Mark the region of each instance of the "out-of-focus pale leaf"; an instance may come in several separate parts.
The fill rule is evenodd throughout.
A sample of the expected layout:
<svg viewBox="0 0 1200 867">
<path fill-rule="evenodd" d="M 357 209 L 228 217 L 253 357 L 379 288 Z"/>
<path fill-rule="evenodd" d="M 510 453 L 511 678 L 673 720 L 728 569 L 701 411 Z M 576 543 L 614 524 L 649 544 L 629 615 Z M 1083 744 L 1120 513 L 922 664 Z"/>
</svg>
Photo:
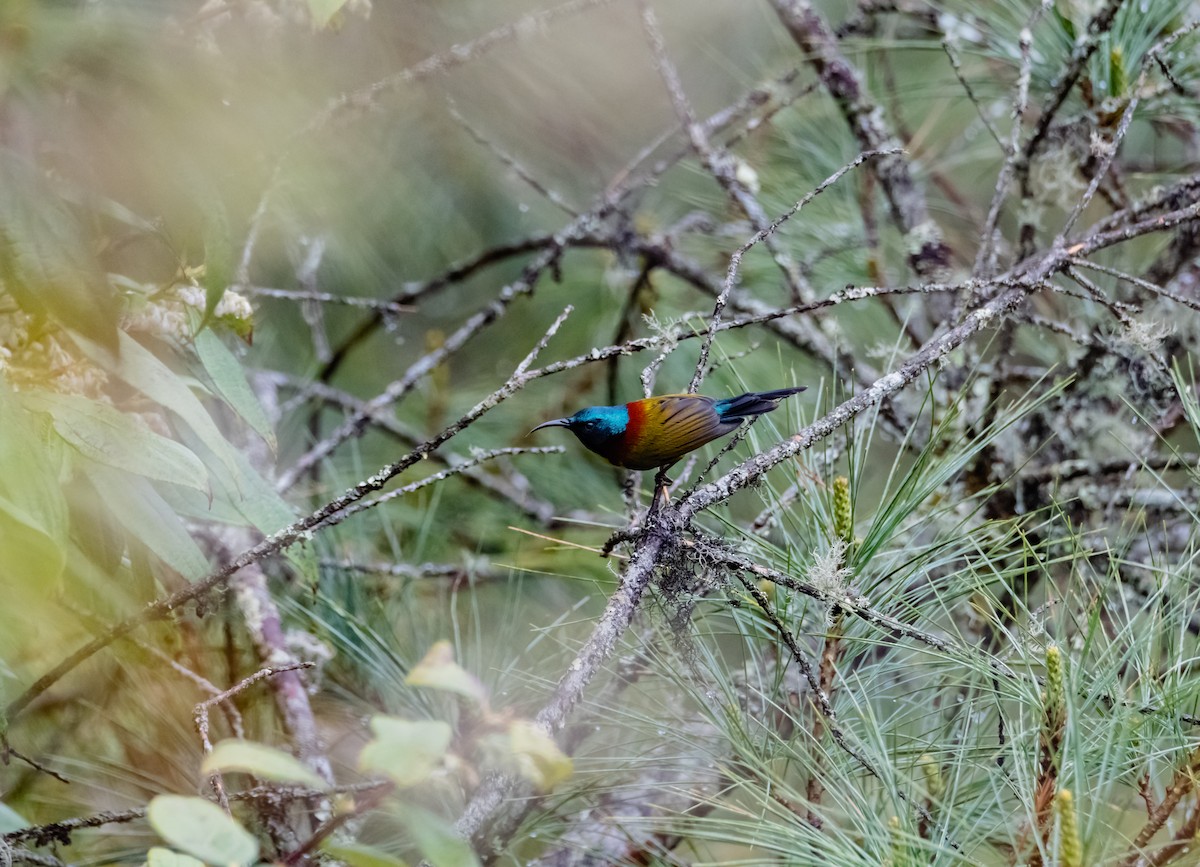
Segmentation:
<svg viewBox="0 0 1200 867">
<path fill-rule="evenodd" d="M 208 196 L 204 211 L 205 215 L 204 237 L 205 259 L 202 281 L 205 291 L 206 302 L 202 325 L 207 325 L 211 320 L 216 309 L 232 279 L 234 266 L 234 250 L 224 205 L 216 196 Z"/>
<path fill-rule="evenodd" d="M 258 858 L 259 842 L 238 823 L 214 804 L 201 798 L 172 795 L 158 795 L 150 801 L 147 816 L 149 823 L 160 836 L 173 846 L 205 862 L 215 865 L 250 865 Z"/>
<path fill-rule="evenodd" d="M 318 775 L 290 754 L 266 745 L 246 740 L 228 739 L 218 743 L 202 762 L 201 771 L 206 774 L 237 771 L 248 773 L 265 780 L 303 784 L 315 788 L 324 788 L 326 784 Z"/>
<path fill-rule="evenodd" d="M 424 686 L 453 692 L 466 696 L 481 706 L 487 706 L 487 693 L 481 682 L 455 662 L 453 647 L 449 641 L 442 640 L 435 643 L 420 662 L 411 671 L 406 679 L 406 683 L 413 686 Z"/>
<path fill-rule="evenodd" d="M 241 364 L 220 338 L 207 328 L 195 336 L 196 351 L 217 392 L 238 414 L 245 422 L 267 442 L 273 453 L 277 447 L 274 431 L 262 407 L 247 381 Z"/>
<path fill-rule="evenodd" d="M 191 856 L 173 851 L 164 847 L 152 847 L 147 854 L 147 867 L 203 867 L 204 862 Z"/>
<path fill-rule="evenodd" d="M 213 491 L 214 509 L 206 513 L 199 503 L 192 502 L 187 513 L 216 520 L 227 520 L 231 523 L 253 526 L 266 535 L 272 534 L 294 522 L 296 518 L 295 509 L 255 470 L 244 451 L 233 451 L 232 458 L 238 472 L 229 474 L 218 461 L 207 459 Z M 310 547 L 294 544 L 284 553 L 306 582 L 315 583 L 317 579 L 317 557 Z M 206 454 L 205 444 L 185 431 L 180 434 L 186 445 L 202 455 Z M 229 518 L 229 508 L 240 514 L 240 519 Z M 175 494 L 187 494 L 178 490 Z"/>
<path fill-rule="evenodd" d="M 551 791 L 560 783 L 569 778 L 573 771 L 573 762 L 546 732 L 528 720 L 516 720 L 509 725 L 509 740 L 511 749 L 521 774 L 543 792 Z"/>
<path fill-rule="evenodd" d="M 248 524 L 242 512 L 219 496 L 203 494 L 192 489 L 168 484 L 160 484 L 155 487 L 172 509 L 184 517 L 204 521 L 212 521 L 240 527 Z"/>
<path fill-rule="evenodd" d="M 111 514 L 128 532 L 168 565 L 189 580 L 196 580 L 209 573 L 209 563 L 176 514 L 148 481 L 140 477 L 128 475 L 98 464 L 90 464 L 82 468 L 98 490 L 103 492 Z"/>
<path fill-rule="evenodd" d="M 308 6 L 314 27 L 321 28 L 326 27 L 337 13 L 345 6 L 347 0 L 308 0 Z"/>
<path fill-rule="evenodd" d="M 119 354 L 115 356 L 94 342 L 78 334 L 74 335 L 75 342 L 90 359 L 113 375 L 121 379 L 175 414 L 191 429 L 230 472 L 236 475 L 238 471 L 233 449 L 218 428 L 199 399 L 192 393 L 185 380 L 134 339 L 123 332 L 118 333 Z"/>
<path fill-rule="evenodd" d="M 24 575 L 24 580 L 41 584 L 54 579 L 60 574 L 64 565 L 69 522 L 68 505 L 59 480 L 64 471 L 65 446 L 48 425 L 26 412 L 15 395 L 0 381 L 0 535 L 0 586 L 5 586 L 8 576 Z"/>
<path fill-rule="evenodd" d="M 115 349 L 118 332 L 116 303 L 77 214 L 65 204 L 47 174 L 7 149 L 0 152 L 0 231 L 0 282 L 22 310 L 36 316 L 47 316 L 83 334 L 110 351 Z"/>
<path fill-rule="evenodd" d="M 449 824 L 435 814 L 410 805 L 404 805 L 397 810 L 397 814 L 414 840 L 425 859 L 434 867 L 479 867 L 480 863 L 467 841 L 457 834 Z"/>
<path fill-rule="evenodd" d="M 55 431 L 78 452 L 90 460 L 131 473 L 195 489 L 207 495 L 209 491 L 207 471 L 198 457 L 179 443 L 155 433 L 110 405 L 75 395 L 40 392 L 23 394 L 22 402 L 28 409 L 48 413 L 51 417 Z"/>
<path fill-rule="evenodd" d="M 407 863 L 401 859 L 372 846 L 355 843 L 340 843 L 328 840 L 321 845 L 321 851 L 335 859 L 353 867 L 407 867 Z"/>
<path fill-rule="evenodd" d="M 4 834 L 24 828 L 29 827 L 30 823 L 19 814 L 3 803 L 0 803 L 0 834 Z"/>
<path fill-rule="evenodd" d="M 441 762 L 449 746 L 452 735 L 451 727 L 443 721 L 412 721 L 386 716 L 376 716 L 370 722 L 375 738 L 366 745 L 359 756 L 360 769 L 381 772 L 400 787 L 412 786 L 426 779 Z"/>
</svg>

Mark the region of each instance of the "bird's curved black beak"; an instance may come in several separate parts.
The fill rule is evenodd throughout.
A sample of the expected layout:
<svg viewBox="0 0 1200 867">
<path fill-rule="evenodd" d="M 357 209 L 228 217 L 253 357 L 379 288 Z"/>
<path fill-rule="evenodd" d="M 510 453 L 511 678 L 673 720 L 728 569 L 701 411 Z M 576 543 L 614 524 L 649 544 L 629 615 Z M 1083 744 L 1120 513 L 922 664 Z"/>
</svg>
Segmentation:
<svg viewBox="0 0 1200 867">
<path fill-rule="evenodd" d="M 547 421 L 533 428 L 527 435 L 530 435 L 538 430 L 552 426 L 570 427 L 571 422 L 571 418 L 560 418 Z"/>
</svg>

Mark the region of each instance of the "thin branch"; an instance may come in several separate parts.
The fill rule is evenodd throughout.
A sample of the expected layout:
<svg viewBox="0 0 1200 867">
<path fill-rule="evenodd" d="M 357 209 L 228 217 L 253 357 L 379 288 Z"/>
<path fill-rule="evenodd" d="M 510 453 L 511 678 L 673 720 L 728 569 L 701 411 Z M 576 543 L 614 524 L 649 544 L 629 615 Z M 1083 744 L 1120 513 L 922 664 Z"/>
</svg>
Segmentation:
<svg viewBox="0 0 1200 867">
<path fill-rule="evenodd" d="M 1086 259 L 1072 258 L 1072 264 L 1109 275 L 1158 296 L 1200 312 L 1200 301 L 1172 291 L 1149 281 L 1108 266 L 1098 264 Z"/>
<path fill-rule="evenodd" d="M 991 119 L 984 110 L 969 81 L 965 76 L 957 50 L 950 37 L 944 35 L 940 44 L 948 59 L 957 79 L 961 85 L 968 99 L 976 110 L 976 116 L 1002 151 L 1005 150 L 1005 145 Z"/>
<path fill-rule="evenodd" d="M 1019 35 L 1020 66 L 1011 120 L 1009 140 L 1005 149 L 1006 157 L 998 175 L 990 206 L 981 235 L 981 242 L 972 271 L 972 277 L 985 277 L 995 271 L 994 261 L 999 217 L 1007 196 L 1010 182 L 1016 170 L 1019 154 L 1018 148 L 1023 117 L 1028 107 L 1030 85 L 1032 74 L 1032 32 L 1040 18 L 1052 6 L 1052 0 L 1043 0 Z M 972 303 L 967 301 L 964 310 Z"/>
<path fill-rule="evenodd" d="M 693 392 L 697 389 L 707 363 L 709 352 L 720 322 L 722 312 L 733 288 L 736 284 L 742 258 L 754 245 L 774 234 L 781 225 L 795 215 L 806 205 L 852 170 L 870 159 L 895 153 L 895 151 L 870 151 L 859 154 L 853 161 L 841 167 L 769 224 L 761 229 L 731 255 L 727 268 L 725 280 L 713 311 L 712 318 L 700 351 L 695 373 L 688 391 Z"/>
<path fill-rule="evenodd" d="M 400 303 L 394 301 L 341 295 L 317 291 L 292 290 L 251 285 L 243 287 L 248 295 L 300 302 L 312 302 L 353 307 L 371 310 L 386 315 L 395 315 L 414 312 L 417 308 L 413 305 Z"/>
<path fill-rule="evenodd" d="M 1064 69 L 1050 87 L 1051 93 L 1044 104 L 1032 134 L 1024 148 L 1018 171 L 1023 186 L 1028 180 L 1028 174 L 1033 156 L 1049 130 L 1059 110 L 1082 73 L 1088 61 L 1100 45 L 1101 37 L 1111 29 L 1117 13 L 1125 0 L 1109 0 L 1091 17 L 1086 28 L 1086 37 L 1077 43 Z"/>
<path fill-rule="evenodd" d="M 930 217 L 925 197 L 913 178 L 909 164 L 902 154 L 902 144 L 884 124 L 878 107 L 871 98 L 861 75 L 843 54 L 836 36 L 808 0 L 770 0 L 772 7 L 840 109 L 863 151 L 893 151 L 893 155 L 874 164 L 874 169 L 891 208 L 893 220 L 907 240 L 910 248 L 909 265 L 919 277 L 938 280 L 951 261 L 951 251 L 944 241 L 940 230 Z"/>
<path fill-rule="evenodd" d="M 497 499 L 510 505 L 529 518 L 548 527 L 555 527 L 560 523 L 555 505 L 534 495 L 523 476 L 510 470 L 502 474 L 480 472 L 475 468 L 467 468 L 459 471 L 467 484 L 478 487 Z M 370 413 L 365 406 L 365 402 L 345 392 L 320 383 L 302 383 L 282 374 L 267 374 L 279 383 L 288 385 L 302 391 L 304 396 L 309 396 L 353 413 Z M 371 414 L 369 425 L 412 448 L 418 446 L 423 438 L 396 419 L 392 413 Z M 429 460 L 445 467 L 458 467 L 468 459 L 456 453 L 439 451 L 430 455 Z"/>
<path fill-rule="evenodd" d="M 196 727 L 201 739 L 202 747 L 205 754 L 210 754 L 213 749 L 209 731 L 209 714 L 212 706 L 226 702 L 252 685 L 266 678 L 275 676 L 284 672 L 314 667 L 310 661 L 271 668 L 264 668 L 247 677 L 232 687 L 197 704 L 194 709 L 193 716 Z M 228 814 L 229 806 L 222 775 L 216 772 L 209 778 L 220 805 Z"/>
<path fill-rule="evenodd" d="M 10 844 L 28 842 L 35 846 L 44 846 L 56 843 L 70 846 L 72 833 L 79 830 L 100 827 L 110 824 L 123 824 L 144 818 L 146 814 L 145 807 L 122 811 L 106 811 L 88 816 L 8 831 L 0 837 L 3 842 Z"/>
<path fill-rule="evenodd" d="M 435 294 L 446 288 L 462 283 L 484 269 L 522 255 L 542 251 L 556 243 L 555 235 L 550 234 L 532 236 L 518 241 L 492 247 L 449 267 L 446 271 L 430 279 L 405 283 L 402 289 L 392 296 L 390 303 L 406 306 Z M 386 319 L 383 313 L 376 311 L 365 319 L 341 341 L 326 364 L 320 368 L 315 378 L 323 382 L 329 382 L 341 367 L 354 349 L 365 342 Z"/>
<path fill-rule="evenodd" d="M 1104 143 L 1101 151 L 1099 163 L 1093 173 L 1085 192 L 1077 200 L 1071 212 L 1053 244 L 1059 243 L 1072 229 L 1084 210 L 1093 198 L 1101 182 L 1106 176 L 1127 133 L 1139 100 L 1137 93 L 1145 79 L 1146 73 L 1144 69 L 1134 90 L 1134 96 L 1130 99 L 1123 112 L 1117 129 L 1110 141 Z"/>
<path fill-rule="evenodd" d="M 677 115 L 702 165 L 729 197 L 750 219 L 756 230 L 762 230 L 768 219 L 766 212 L 748 187 L 737 176 L 736 161 L 725 152 L 714 149 L 710 144 L 702 126 L 696 122 L 677 71 L 666 51 L 664 38 L 652 6 L 645 0 L 639 0 L 643 28 L 652 49 L 655 65 L 666 86 Z M 789 253 L 776 243 L 769 233 L 763 237 L 775 261 L 782 272 L 795 301 L 808 301 L 813 297 L 812 290 Z M 698 383 L 694 383 L 690 391 L 694 391 Z M 724 303 L 718 298 L 718 308 Z"/>
<path fill-rule="evenodd" d="M 354 414 L 327 437 L 315 445 L 280 475 L 275 488 L 281 492 L 289 489 L 309 470 L 349 439 L 360 435 L 374 415 L 404 397 L 425 377 L 463 347 L 479 333 L 505 315 L 514 301 L 533 292 L 534 286 L 543 273 L 558 260 L 568 235 L 579 231 L 594 218 L 589 214 L 579 220 L 559 237 L 552 247 L 544 251 L 524 271 L 518 280 L 505 286 L 495 298 L 465 321 L 436 348 L 411 365 L 400 378 L 392 382 L 377 396 L 364 404 L 362 411 Z"/>
<path fill-rule="evenodd" d="M 361 512 L 381 505 L 393 499 L 409 495 L 423 488 L 472 469 L 500 457 L 530 454 L 562 454 L 567 450 L 562 446 L 544 446 L 542 447 L 512 447 L 489 450 L 476 455 L 469 460 L 432 474 L 425 478 L 371 499 L 358 502 L 337 513 L 331 515 L 313 529 L 336 525 Z"/>
<path fill-rule="evenodd" d="M 459 123 L 476 142 L 487 149 L 499 160 L 531 188 L 572 218 L 577 218 L 579 214 L 560 194 L 544 185 L 539 181 L 513 157 L 479 131 L 455 108 L 451 101 L 446 108 L 452 118 Z"/>
<path fill-rule="evenodd" d="M 952 641 L 902 622 L 872 607 L 866 598 L 849 592 L 839 594 L 793 577 L 783 572 L 754 562 L 721 546 L 709 546 L 704 549 L 705 556 L 728 566 L 793 590 L 815 600 L 825 607 L 837 609 L 895 637 L 915 640 L 953 658 L 968 661 L 983 662 L 993 675 L 1013 680 L 1017 675 L 1001 661 L 988 657 L 981 657 L 970 649 L 959 645 Z"/>
</svg>

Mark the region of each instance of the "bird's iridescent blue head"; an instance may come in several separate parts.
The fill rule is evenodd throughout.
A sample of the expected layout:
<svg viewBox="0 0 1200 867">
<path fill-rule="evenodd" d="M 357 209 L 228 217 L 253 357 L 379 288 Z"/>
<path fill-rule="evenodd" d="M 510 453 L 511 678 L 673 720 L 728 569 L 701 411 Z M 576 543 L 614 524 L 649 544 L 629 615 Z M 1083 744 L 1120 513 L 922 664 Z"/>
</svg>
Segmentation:
<svg viewBox="0 0 1200 867">
<path fill-rule="evenodd" d="M 628 411 L 624 405 L 617 406 L 598 406 L 585 408 L 569 417 L 551 420 L 537 426 L 530 433 L 549 426 L 561 426 L 570 429 L 585 446 L 592 449 L 615 437 L 622 435 L 625 431 L 629 421 Z"/>
</svg>

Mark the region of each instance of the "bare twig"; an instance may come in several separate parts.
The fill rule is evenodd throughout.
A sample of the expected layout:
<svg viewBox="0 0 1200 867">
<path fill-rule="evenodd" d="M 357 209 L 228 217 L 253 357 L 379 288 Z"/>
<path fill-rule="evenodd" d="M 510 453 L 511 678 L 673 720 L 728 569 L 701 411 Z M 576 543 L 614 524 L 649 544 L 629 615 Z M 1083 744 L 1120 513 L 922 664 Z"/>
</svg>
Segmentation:
<svg viewBox="0 0 1200 867">
<path fill-rule="evenodd" d="M 510 469 L 498 474 L 483 472 L 474 467 L 461 467 L 468 460 L 457 453 L 439 451 L 428 457 L 432 462 L 447 467 L 454 467 L 467 483 L 512 506 L 531 519 L 549 527 L 558 526 L 557 508 L 551 503 L 537 497 L 530 489 L 524 477 Z M 418 446 L 423 438 L 389 413 L 372 414 L 365 406 L 365 402 L 345 392 L 320 383 L 303 383 L 280 374 L 266 374 L 279 383 L 293 386 L 305 395 L 357 414 L 365 413 L 371 416 L 369 425 L 405 444 L 409 449 Z"/>
<path fill-rule="evenodd" d="M 711 146 L 702 126 L 696 122 L 677 71 L 666 51 L 664 39 L 652 6 L 645 0 L 640 0 L 643 28 L 653 51 L 655 64 L 665 83 L 676 112 L 692 146 L 705 169 L 750 219 L 756 230 L 762 230 L 768 221 L 766 213 L 747 185 L 738 178 L 735 160 L 723 151 L 719 151 Z M 795 301 L 800 302 L 813 298 L 812 290 L 789 253 L 776 243 L 769 233 L 761 237 L 783 274 Z M 718 310 L 724 306 L 724 301 L 718 297 Z M 689 391 L 695 391 L 696 382 Z"/>
<path fill-rule="evenodd" d="M 209 715 L 212 707 L 218 704 L 223 704 L 252 685 L 266 678 L 273 677 L 285 672 L 314 667 L 312 662 L 290 664 L 272 668 L 264 668 L 247 677 L 232 687 L 195 705 L 193 714 L 195 725 L 200 736 L 203 749 L 206 754 L 211 753 L 213 748 L 209 731 Z M 229 805 L 221 773 L 211 775 L 210 780 L 220 805 L 228 812 Z"/>
<path fill-rule="evenodd" d="M 689 387 L 689 392 L 696 392 L 708 362 L 709 352 L 720 322 L 723 310 L 736 283 L 743 257 L 754 245 L 772 236 L 781 225 L 795 215 L 806 205 L 852 170 L 868 160 L 888 155 L 896 151 L 869 151 L 862 154 L 827 178 L 769 224 L 758 231 L 731 255 L 723 285 L 717 299 L 709 326 L 700 350 L 695 372 Z"/>
<path fill-rule="evenodd" d="M 290 290 L 259 286 L 246 286 L 244 291 L 253 296 L 301 302 L 311 302 L 360 308 L 376 311 L 382 314 L 395 315 L 414 312 L 417 308 L 410 304 L 399 303 L 389 300 L 340 295 L 326 292 L 302 290 Z"/>
<path fill-rule="evenodd" d="M 1032 32 L 1040 18 L 1051 6 L 1051 0 L 1042 0 L 1041 4 L 1032 14 L 1029 21 L 1019 34 L 1020 68 L 1011 118 L 1012 124 L 1007 145 L 1005 160 L 997 177 L 996 185 L 981 236 L 981 242 L 972 271 L 974 278 L 987 276 L 995 272 L 996 232 L 1001 211 L 1007 196 L 1010 182 L 1015 173 L 1019 156 L 1018 146 L 1022 127 L 1022 119 L 1028 107 L 1030 82 L 1032 73 Z M 964 309 L 969 309 L 970 301 L 964 301 Z"/>
<path fill-rule="evenodd" d="M 838 40 L 809 0 L 771 0 L 771 4 L 831 96 L 837 103 L 863 151 L 891 151 L 892 155 L 877 162 L 873 167 L 890 205 L 894 222 L 908 240 L 910 266 L 918 276 L 928 279 L 940 279 L 951 258 L 951 252 L 943 240 L 940 230 L 930 217 L 924 195 L 915 183 L 906 159 L 901 155 L 902 143 L 883 124 L 882 117 L 865 86 L 862 77 L 842 53 Z"/>
</svg>

